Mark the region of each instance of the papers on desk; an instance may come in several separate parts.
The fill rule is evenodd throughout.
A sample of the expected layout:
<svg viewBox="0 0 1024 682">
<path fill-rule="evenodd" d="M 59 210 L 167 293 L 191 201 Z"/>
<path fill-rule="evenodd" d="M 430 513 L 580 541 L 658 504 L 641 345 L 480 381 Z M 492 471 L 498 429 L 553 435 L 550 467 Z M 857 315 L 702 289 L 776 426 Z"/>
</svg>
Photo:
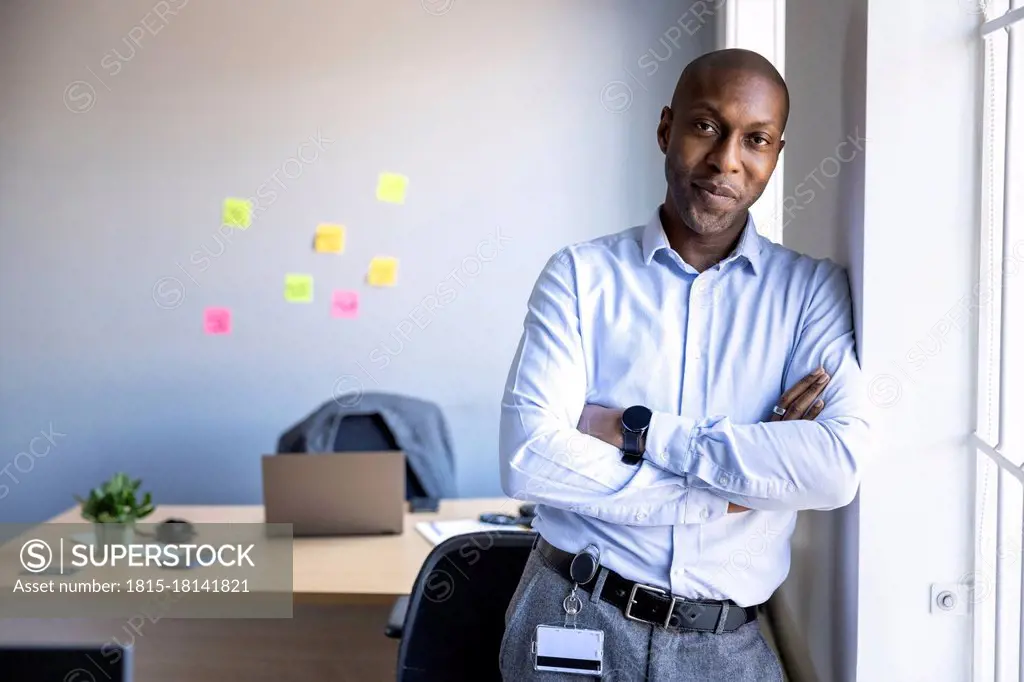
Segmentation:
<svg viewBox="0 0 1024 682">
<path fill-rule="evenodd" d="M 452 537 L 463 534 L 478 532 L 507 531 L 511 530 L 528 532 L 529 529 L 515 525 L 502 525 L 485 523 L 473 520 L 447 520 L 449 521 L 421 522 L 416 524 L 417 531 L 427 539 L 431 544 L 435 546 Z"/>
</svg>

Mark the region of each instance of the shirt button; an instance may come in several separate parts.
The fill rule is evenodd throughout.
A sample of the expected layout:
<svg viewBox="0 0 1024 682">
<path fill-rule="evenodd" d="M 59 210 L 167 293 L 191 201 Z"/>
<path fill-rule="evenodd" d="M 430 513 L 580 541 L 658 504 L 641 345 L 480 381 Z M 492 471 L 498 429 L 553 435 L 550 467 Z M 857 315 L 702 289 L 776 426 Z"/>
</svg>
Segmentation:
<svg viewBox="0 0 1024 682">
<path fill-rule="evenodd" d="M 644 520 L 647 516 L 647 513 L 642 511 L 638 511 L 635 515 L 636 520 L 640 521 Z"/>
<path fill-rule="evenodd" d="M 705 508 L 700 511 L 700 517 L 705 520 L 707 520 L 709 516 L 709 511 Z"/>
<path fill-rule="evenodd" d="M 718 482 L 719 484 L 724 486 L 724 485 L 728 484 L 729 480 L 727 476 L 723 475 L 718 478 Z"/>
</svg>

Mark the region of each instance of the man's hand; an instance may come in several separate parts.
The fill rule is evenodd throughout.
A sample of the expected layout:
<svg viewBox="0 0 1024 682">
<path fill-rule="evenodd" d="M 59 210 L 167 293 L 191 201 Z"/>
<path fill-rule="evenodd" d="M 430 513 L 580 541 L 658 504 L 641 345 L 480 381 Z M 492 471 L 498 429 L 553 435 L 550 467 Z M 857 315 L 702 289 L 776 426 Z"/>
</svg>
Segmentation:
<svg viewBox="0 0 1024 682">
<path fill-rule="evenodd" d="M 818 398 L 829 382 L 830 378 L 823 368 L 819 369 L 806 376 L 782 395 L 777 404 L 785 413 L 782 417 L 773 412 L 768 421 L 801 420 L 814 420 L 824 407 L 824 402 Z M 750 510 L 745 507 L 729 502 L 728 513 L 737 513 Z"/>
<path fill-rule="evenodd" d="M 817 398 L 828 384 L 830 377 L 823 368 L 819 368 L 802 379 L 782 395 L 777 404 L 786 413 L 782 416 L 772 413 L 768 421 L 799 420 L 813 420 L 822 410 L 825 404 Z"/>
<path fill-rule="evenodd" d="M 610 444 L 620 449 L 624 448 L 621 421 L 624 410 L 614 409 L 592 404 L 586 404 L 583 410 L 577 427 L 579 431 Z"/>
</svg>

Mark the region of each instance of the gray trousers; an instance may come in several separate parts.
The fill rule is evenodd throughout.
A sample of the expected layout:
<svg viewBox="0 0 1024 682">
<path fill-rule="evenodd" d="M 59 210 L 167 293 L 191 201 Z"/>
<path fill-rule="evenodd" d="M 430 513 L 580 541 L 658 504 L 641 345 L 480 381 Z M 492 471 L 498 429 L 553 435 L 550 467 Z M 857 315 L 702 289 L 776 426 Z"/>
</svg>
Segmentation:
<svg viewBox="0 0 1024 682">
<path fill-rule="evenodd" d="M 778 658 L 763 637 L 756 621 L 745 624 L 735 631 L 718 634 L 690 631 L 670 631 L 660 627 L 626 619 L 621 610 L 599 599 L 606 572 L 603 568 L 594 581 L 591 594 L 580 590 L 583 607 L 576 620 L 577 628 L 596 629 L 604 631 L 604 680 L 615 682 L 782 682 L 784 678 Z M 532 645 L 537 625 L 565 625 L 565 613 L 561 604 L 571 589 L 571 583 L 548 564 L 547 560 L 535 548 L 526 564 L 523 576 L 506 612 L 506 627 L 499 655 L 499 664 L 504 682 L 515 682 L 528 680 L 578 682 L 596 677 L 591 676 L 534 671 Z"/>
</svg>

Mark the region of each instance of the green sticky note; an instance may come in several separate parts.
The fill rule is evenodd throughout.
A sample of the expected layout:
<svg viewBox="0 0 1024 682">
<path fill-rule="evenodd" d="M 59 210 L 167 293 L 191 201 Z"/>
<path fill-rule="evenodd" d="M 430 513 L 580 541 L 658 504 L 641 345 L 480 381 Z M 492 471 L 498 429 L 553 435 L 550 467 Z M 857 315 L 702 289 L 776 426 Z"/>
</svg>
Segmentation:
<svg viewBox="0 0 1024 682">
<path fill-rule="evenodd" d="M 228 198 L 224 200 L 222 223 L 226 226 L 235 227 L 243 229 L 248 228 L 251 224 L 252 207 L 251 202 L 245 199 L 237 198 Z"/>
<path fill-rule="evenodd" d="M 393 173 L 381 173 L 379 177 L 377 192 L 377 199 L 383 202 L 399 204 L 404 204 L 408 182 L 408 178 L 402 175 Z"/>
<path fill-rule="evenodd" d="M 290 302 L 313 302 L 313 278 L 311 275 L 299 274 L 287 274 L 285 281 L 285 299 Z"/>
</svg>

